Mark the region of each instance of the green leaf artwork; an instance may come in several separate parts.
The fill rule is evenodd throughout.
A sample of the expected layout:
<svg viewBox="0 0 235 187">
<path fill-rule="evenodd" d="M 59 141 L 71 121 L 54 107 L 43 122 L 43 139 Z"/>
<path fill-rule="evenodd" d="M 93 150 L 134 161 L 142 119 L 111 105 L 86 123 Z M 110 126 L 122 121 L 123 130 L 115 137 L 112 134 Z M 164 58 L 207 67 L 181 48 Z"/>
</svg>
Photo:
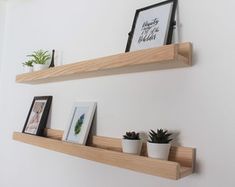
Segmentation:
<svg viewBox="0 0 235 187">
<path fill-rule="evenodd" d="M 75 135 L 78 135 L 80 133 L 82 125 L 83 125 L 85 114 L 82 114 L 76 123 L 74 130 Z"/>
</svg>

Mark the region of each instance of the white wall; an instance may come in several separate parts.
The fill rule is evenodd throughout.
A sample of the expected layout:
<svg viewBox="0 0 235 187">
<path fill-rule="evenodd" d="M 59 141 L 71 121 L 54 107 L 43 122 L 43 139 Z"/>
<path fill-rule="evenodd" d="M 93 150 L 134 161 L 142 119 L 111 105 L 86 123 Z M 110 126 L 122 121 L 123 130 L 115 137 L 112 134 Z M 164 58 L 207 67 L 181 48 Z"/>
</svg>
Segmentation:
<svg viewBox="0 0 235 187">
<path fill-rule="evenodd" d="M 4 37 L 5 22 L 5 17 L 6 11 L 5 13 L 6 6 L 6 2 L 1 0 L 0 1 L 0 65 L 1 63 L 2 58 L 2 54 L 4 39 L 3 35 Z"/>
<path fill-rule="evenodd" d="M 3 57 L 3 50 L 4 42 L 5 26 L 6 10 L 6 2 L 4 0 L 0 0 L 0 106 L 1 106 L 4 104 L 2 103 L 3 99 L 3 95 L 2 97 L 3 92 L 2 89 L 3 91 L 2 85 L 1 76 L 3 76 L 1 72 L 2 68 L 1 68 Z M 3 107 L 0 107 L 0 113 L 2 108 Z M 1 120 L 1 116 L 0 114 L 0 118 Z"/>
<path fill-rule="evenodd" d="M 1 187 L 23 186 L 27 187 L 31 186 L 38 187 L 44 186 L 71 187 L 79 186 L 86 187 L 118 187 L 122 186 L 201 187 L 220 187 L 225 185 L 231 187 L 235 185 L 234 175 L 235 171 L 234 127 L 235 97 L 235 70 L 234 39 L 235 27 L 233 23 L 235 2 L 231 0 L 226 1 L 210 0 L 180 0 L 179 7 L 179 13 L 181 24 L 181 41 L 192 41 L 194 45 L 194 65 L 190 68 L 177 69 L 93 78 L 39 85 L 24 85 L 15 83 L 15 76 L 22 71 L 21 62 L 25 59 L 25 55 L 36 49 L 50 49 L 54 48 L 60 52 L 60 59 L 65 63 L 71 63 L 79 60 L 88 59 L 124 51 L 128 33 L 132 23 L 135 9 L 157 2 L 153 0 L 122 0 L 116 1 L 102 0 L 98 1 L 72 0 L 68 1 L 46 0 L 23 0 L 9 2 L 7 7 L 6 34 L 6 41 L 1 79 L 3 96 L 1 97 L 0 130 L 0 183 Z M 156 129 L 161 127 L 180 132 L 179 141 L 183 146 L 197 147 L 197 173 L 178 181 L 173 181 L 113 167 L 77 158 L 16 142 L 11 139 L 12 131 L 21 131 L 32 99 L 36 95 L 53 95 L 51 128 L 63 129 L 67 123 L 71 107 L 74 100 L 94 100 L 98 102 L 97 126 L 97 134 L 106 136 L 119 137 L 127 130 L 143 130 Z"/>
</svg>

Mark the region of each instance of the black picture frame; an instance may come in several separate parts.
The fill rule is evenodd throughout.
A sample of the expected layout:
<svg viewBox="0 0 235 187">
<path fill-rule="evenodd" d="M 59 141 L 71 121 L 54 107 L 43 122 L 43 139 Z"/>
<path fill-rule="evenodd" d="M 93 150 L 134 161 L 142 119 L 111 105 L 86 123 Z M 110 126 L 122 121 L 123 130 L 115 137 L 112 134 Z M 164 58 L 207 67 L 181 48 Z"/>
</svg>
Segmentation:
<svg viewBox="0 0 235 187">
<path fill-rule="evenodd" d="M 23 129 L 22 132 L 28 134 L 40 136 L 43 136 L 44 128 L 45 130 L 46 126 L 50 110 L 53 97 L 51 96 L 35 96 L 32 103 Z"/>
<path fill-rule="evenodd" d="M 166 1 L 165 1 L 152 5 L 139 9 L 137 9 L 135 15 L 134 20 L 132 26 L 132 28 L 128 35 L 128 39 L 126 47 L 125 52 L 130 52 L 130 50 L 133 38 L 134 33 L 136 28 L 136 24 L 140 13 L 141 12 L 154 8 L 165 5 L 171 3 L 173 3 L 173 7 L 172 8 L 170 20 L 168 32 L 167 36 L 167 40 L 166 41 L 163 45 L 167 45 L 172 43 L 172 39 L 174 27 L 176 25 L 175 16 L 178 3 L 178 0 L 168 0 Z"/>
</svg>

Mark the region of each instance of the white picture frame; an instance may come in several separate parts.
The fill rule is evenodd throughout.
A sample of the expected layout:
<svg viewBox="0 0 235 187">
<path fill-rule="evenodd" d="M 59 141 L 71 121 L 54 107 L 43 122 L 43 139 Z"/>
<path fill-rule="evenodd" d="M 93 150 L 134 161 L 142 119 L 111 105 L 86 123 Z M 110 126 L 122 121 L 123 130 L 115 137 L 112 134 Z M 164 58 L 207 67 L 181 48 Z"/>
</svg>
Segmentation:
<svg viewBox="0 0 235 187">
<path fill-rule="evenodd" d="M 175 14 L 178 0 L 168 0 L 163 2 L 156 4 L 143 8 L 136 10 L 135 18 L 134 19 L 131 32 L 130 32 L 126 48 L 126 52 L 141 50 L 155 47 L 159 47 L 167 44 L 171 44 L 172 40 L 173 30 L 175 23 Z"/>
<path fill-rule="evenodd" d="M 67 127 L 66 128 L 63 135 L 63 141 L 65 141 L 73 143 L 81 144 L 85 145 L 88 137 L 89 132 L 91 127 L 95 112 L 96 108 L 96 102 L 75 102 L 72 108 L 72 110 Z"/>
</svg>

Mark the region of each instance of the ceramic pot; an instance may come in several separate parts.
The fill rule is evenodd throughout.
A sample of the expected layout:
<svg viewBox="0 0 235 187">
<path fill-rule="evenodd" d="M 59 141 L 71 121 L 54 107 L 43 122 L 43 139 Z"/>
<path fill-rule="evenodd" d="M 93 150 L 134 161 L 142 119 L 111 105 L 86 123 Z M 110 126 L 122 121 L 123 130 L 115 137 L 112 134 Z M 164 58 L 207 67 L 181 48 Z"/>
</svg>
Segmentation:
<svg viewBox="0 0 235 187">
<path fill-rule="evenodd" d="M 28 66 L 24 66 L 24 73 L 29 73 L 33 71 L 33 67 Z"/>
<path fill-rule="evenodd" d="M 37 71 L 44 70 L 49 68 L 49 65 L 47 64 L 34 64 L 33 67 L 33 71 Z"/>
<path fill-rule="evenodd" d="M 140 140 L 136 140 L 122 139 L 122 149 L 124 153 L 133 154 L 140 155 L 141 150 L 142 146 L 142 141 Z"/>
<path fill-rule="evenodd" d="M 163 160 L 168 160 L 169 153 L 171 145 L 170 143 L 166 144 L 153 143 L 147 142 L 147 149 L 148 157 L 153 158 L 155 158 Z"/>
</svg>

